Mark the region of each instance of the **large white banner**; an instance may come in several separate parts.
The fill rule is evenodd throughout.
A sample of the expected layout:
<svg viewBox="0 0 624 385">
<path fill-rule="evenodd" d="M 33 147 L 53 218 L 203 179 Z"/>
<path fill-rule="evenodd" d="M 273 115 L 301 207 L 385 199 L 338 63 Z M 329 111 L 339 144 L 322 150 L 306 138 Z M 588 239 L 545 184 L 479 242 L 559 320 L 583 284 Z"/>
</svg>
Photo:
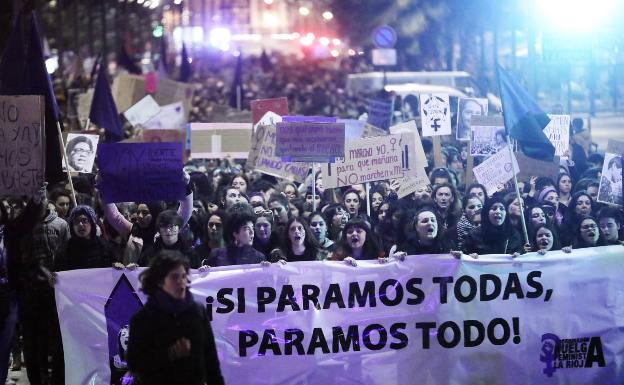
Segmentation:
<svg viewBox="0 0 624 385">
<path fill-rule="evenodd" d="M 203 275 L 193 274 L 191 287 L 197 301 L 205 305 L 211 317 L 223 373 L 227 384 L 364 384 L 368 385 L 443 384 L 622 384 L 624 379 L 624 248 L 619 246 L 575 250 L 570 254 L 550 252 L 544 256 L 530 254 L 514 259 L 508 256 L 483 256 L 476 261 L 469 258 L 457 260 L 447 255 L 408 256 L 406 261 L 381 265 L 376 262 L 358 262 L 357 268 L 338 262 L 304 262 L 266 267 L 246 265 L 214 269 Z M 109 384 L 112 368 L 124 368 L 125 324 L 145 299 L 137 289 L 138 271 L 124 272 L 107 269 L 60 272 L 56 289 L 57 305 L 63 337 L 66 367 L 66 385 Z"/>
</svg>

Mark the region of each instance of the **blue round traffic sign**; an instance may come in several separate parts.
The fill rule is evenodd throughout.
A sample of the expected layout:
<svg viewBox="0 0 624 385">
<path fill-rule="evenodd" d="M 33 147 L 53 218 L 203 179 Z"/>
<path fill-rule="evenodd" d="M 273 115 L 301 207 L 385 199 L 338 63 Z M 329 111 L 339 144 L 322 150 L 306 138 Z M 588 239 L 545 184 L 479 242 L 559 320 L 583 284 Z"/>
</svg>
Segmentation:
<svg viewBox="0 0 624 385">
<path fill-rule="evenodd" d="M 383 25 L 378 27 L 374 30 L 372 34 L 372 38 L 374 45 L 378 48 L 393 48 L 396 43 L 397 39 L 397 34 L 395 30 L 391 27 L 387 25 Z"/>
</svg>

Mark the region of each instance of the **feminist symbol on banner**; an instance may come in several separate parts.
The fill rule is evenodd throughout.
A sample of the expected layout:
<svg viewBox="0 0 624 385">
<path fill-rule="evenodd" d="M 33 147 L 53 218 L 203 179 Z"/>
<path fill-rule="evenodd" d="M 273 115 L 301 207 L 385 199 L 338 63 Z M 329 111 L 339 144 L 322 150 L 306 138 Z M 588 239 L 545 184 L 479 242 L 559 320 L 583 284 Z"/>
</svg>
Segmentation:
<svg viewBox="0 0 624 385">
<path fill-rule="evenodd" d="M 432 136 L 447 135 L 451 134 L 450 116 L 449 99 L 448 95 L 436 94 L 430 94 L 426 95 L 421 95 L 421 111 L 423 132 L 423 136 Z"/>
</svg>

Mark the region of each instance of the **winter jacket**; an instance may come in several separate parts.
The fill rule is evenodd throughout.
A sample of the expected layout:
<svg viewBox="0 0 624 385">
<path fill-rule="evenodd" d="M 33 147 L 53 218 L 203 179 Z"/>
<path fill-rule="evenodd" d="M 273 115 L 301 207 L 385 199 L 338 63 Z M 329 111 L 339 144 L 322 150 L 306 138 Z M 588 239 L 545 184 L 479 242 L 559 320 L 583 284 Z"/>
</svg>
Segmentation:
<svg viewBox="0 0 624 385">
<path fill-rule="evenodd" d="M 54 267 L 55 271 L 61 271 L 81 269 L 112 267 L 112 263 L 120 261 L 115 248 L 111 243 L 96 236 L 91 239 L 85 239 L 75 236 L 68 241 L 66 246 L 59 254 L 54 262 Z"/>
<path fill-rule="evenodd" d="M 523 243 L 520 235 L 515 228 L 512 228 L 507 236 L 493 237 L 486 238 L 483 234 L 483 226 L 472 230 L 466 239 L 464 245 L 464 253 L 476 253 L 480 255 L 491 254 L 512 254 L 515 252 L 523 253 Z"/>
<path fill-rule="evenodd" d="M 198 268 L 201 263 L 192 247 L 190 246 L 179 237 L 177 242 L 171 246 L 166 246 L 160 237 L 158 237 L 155 242 L 143 248 L 141 255 L 138 261 L 138 265 L 144 267 L 149 266 L 150 263 L 161 250 L 175 250 L 179 251 L 188 258 L 189 262 L 191 268 Z"/>
<path fill-rule="evenodd" d="M 266 257 L 259 251 L 250 246 L 238 247 L 229 246 L 227 247 L 219 248 L 212 250 L 207 262 L 207 265 L 212 266 L 227 266 L 231 265 L 254 264 L 259 263 L 266 260 Z"/>
<path fill-rule="evenodd" d="M 145 306 L 138 311 L 131 319 L 127 361 L 130 370 L 136 378 L 135 385 L 220 385 L 225 384 L 220 369 L 213 333 L 204 308 L 194 302 L 192 295 L 187 290 L 187 298 L 182 301 L 174 299 L 163 291 L 159 290 L 155 295 L 150 296 Z M 190 340 L 191 351 L 188 357 L 173 359 L 170 354 L 170 349 L 181 337 Z"/>
</svg>

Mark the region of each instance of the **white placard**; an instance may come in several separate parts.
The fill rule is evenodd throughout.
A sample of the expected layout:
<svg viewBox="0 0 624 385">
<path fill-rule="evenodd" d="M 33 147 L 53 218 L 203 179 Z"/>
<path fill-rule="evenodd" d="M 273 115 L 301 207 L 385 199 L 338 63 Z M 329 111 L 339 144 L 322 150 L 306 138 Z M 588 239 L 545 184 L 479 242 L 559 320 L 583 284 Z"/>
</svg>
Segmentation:
<svg viewBox="0 0 624 385">
<path fill-rule="evenodd" d="M 605 153 L 604 161 L 599 188 L 598 201 L 600 202 L 621 205 L 623 204 L 622 181 L 622 155 L 610 153 Z"/>
<path fill-rule="evenodd" d="M 569 151 L 570 139 L 569 135 L 570 125 L 570 115 L 548 115 L 552 121 L 545 127 L 543 131 L 555 148 L 555 155 L 561 157 L 565 156 L 566 152 Z"/>
<path fill-rule="evenodd" d="M 471 132 L 471 118 L 473 115 L 482 116 L 487 116 L 488 112 L 488 99 L 484 98 L 460 98 L 458 101 L 457 128 L 456 135 L 457 140 L 467 141 L 470 140 Z"/>
<path fill-rule="evenodd" d="M 424 137 L 432 136 L 449 135 L 451 134 L 451 114 L 449 100 L 449 96 L 445 94 L 420 94 L 420 101 L 422 128 L 422 132 Z"/>
<path fill-rule="evenodd" d="M 416 175 L 406 177 L 401 180 L 397 193 L 399 199 L 417 191 L 422 188 L 426 188 L 429 184 L 430 186 L 430 181 L 424 168 L 420 168 L 422 169 L 417 169 Z"/>
<path fill-rule="evenodd" d="M 132 126 L 138 125 L 142 125 L 148 121 L 160 112 L 160 107 L 152 97 L 151 95 L 147 95 L 142 99 L 123 113 L 123 114 Z"/>
<path fill-rule="evenodd" d="M 470 155 L 475 156 L 489 156 L 494 154 L 507 145 L 505 128 L 503 118 L 500 116 L 471 116 L 471 136 Z"/>
<path fill-rule="evenodd" d="M 509 148 L 506 146 L 499 151 L 499 152 L 488 158 L 481 164 L 473 168 L 474 174 L 478 182 L 486 187 L 488 195 L 490 196 L 498 190 L 499 185 L 505 184 L 507 182 L 513 177 L 513 168 L 515 167 L 516 173 L 518 173 L 519 169 L 516 158 L 513 154 L 510 156 Z M 513 160 L 514 166 L 511 165 Z"/>
<path fill-rule="evenodd" d="M 160 107 L 160 112 L 149 120 L 143 125 L 145 129 L 182 129 L 186 121 L 184 107 L 182 102 L 178 102 Z"/>
<path fill-rule="evenodd" d="M 420 136 L 417 129 L 416 123 L 413 119 L 390 127 L 390 134 L 399 134 L 410 133 L 414 134 L 415 142 L 414 141 L 415 161 L 417 166 L 421 166 L 425 168 L 429 165 L 423 148 Z"/>
</svg>

